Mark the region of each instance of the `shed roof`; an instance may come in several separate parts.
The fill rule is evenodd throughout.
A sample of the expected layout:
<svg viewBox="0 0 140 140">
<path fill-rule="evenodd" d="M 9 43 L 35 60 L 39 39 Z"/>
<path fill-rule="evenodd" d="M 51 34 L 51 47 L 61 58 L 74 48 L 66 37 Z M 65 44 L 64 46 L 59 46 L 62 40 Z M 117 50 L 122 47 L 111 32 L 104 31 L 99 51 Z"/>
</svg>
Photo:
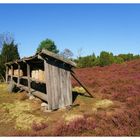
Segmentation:
<svg viewBox="0 0 140 140">
<path fill-rule="evenodd" d="M 73 67 L 76 67 L 76 63 L 74 63 L 74 62 L 59 55 L 51 52 L 47 50 L 43 49 L 43 50 L 38 53 L 37 53 L 34 55 L 29 57 L 25 57 L 21 59 L 13 61 L 6 63 L 6 65 L 11 65 L 19 62 L 23 62 L 33 60 L 37 58 L 38 60 L 38 56 L 46 55 L 44 56 L 46 57 L 50 57 L 60 61 L 69 65 Z"/>
</svg>

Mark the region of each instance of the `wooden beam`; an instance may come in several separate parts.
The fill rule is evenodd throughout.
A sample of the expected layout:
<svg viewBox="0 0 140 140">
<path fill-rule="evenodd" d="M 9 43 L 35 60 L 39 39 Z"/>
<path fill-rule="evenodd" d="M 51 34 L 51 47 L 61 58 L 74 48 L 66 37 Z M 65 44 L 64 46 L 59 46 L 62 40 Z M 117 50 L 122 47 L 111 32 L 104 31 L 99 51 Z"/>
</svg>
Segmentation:
<svg viewBox="0 0 140 140">
<path fill-rule="evenodd" d="M 31 94 L 47 102 L 47 94 L 45 94 L 41 92 L 35 90 L 31 88 L 30 89 Z M 29 92 L 29 88 L 26 86 L 19 84 L 19 85 L 15 82 L 14 82 L 18 87 L 28 92 Z"/>
<path fill-rule="evenodd" d="M 93 97 L 93 96 L 83 83 L 80 81 L 73 71 L 71 71 L 71 74 L 76 81 L 80 84 L 91 97 Z"/>
<path fill-rule="evenodd" d="M 8 83 L 8 66 L 6 64 L 6 83 Z"/>
<path fill-rule="evenodd" d="M 28 87 L 29 93 L 31 93 L 30 88 L 31 90 L 31 86 L 30 73 L 30 66 L 27 62 L 27 71 L 28 83 Z"/>
<path fill-rule="evenodd" d="M 11 81 L 13 81 L 13 74 L 14 72 L 13 65 L 11 65 Z"/>
<path fill-rule="evenodd" d="M 20 65 L 18 63 L 18 81 L 17 83 L 19 86 L 20 82 Z"/>
</svg>

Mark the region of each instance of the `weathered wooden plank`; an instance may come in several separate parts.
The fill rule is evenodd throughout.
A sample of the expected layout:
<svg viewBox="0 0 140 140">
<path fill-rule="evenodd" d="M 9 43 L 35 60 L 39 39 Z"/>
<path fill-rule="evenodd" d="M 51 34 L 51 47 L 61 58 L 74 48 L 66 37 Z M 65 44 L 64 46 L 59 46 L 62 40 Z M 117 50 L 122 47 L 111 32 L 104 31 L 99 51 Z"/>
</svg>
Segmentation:
<svg viewBox="0 0 140 140">
<path fill-rule="evenodd" d="M 52 103 L 51 98 L 51 94 L 50 83 L 51 85 L 50 80 L 50 76 L 49 72 L 50 74 L 49 70 L 49 66 L 44 59 L 44 67 L 45 75 L 46 87 L 48 102 L 48 109 L 51 110 L 52 110 Z"/>
<path fill-rule="evenodd" d="M 62 89 L 61 93 L 62 91 L 62 95 L 64 98 L 64 106 L 68 105 L 67 104 L 67 93 L 68 95 L 67 91 L 67 87 L 66 82 L 67 84 L 66 73 L 66 72 L 63 68 L 62 71 L 62 80 L 63 78 L 62 83 Z"/>
<path fill-rule="evenodd" d="M 60 68 L 57 67 L 57 74 L 56 72 L 57 78 L 57 92 L 58 90 L 57 94 L 59 94 L 57 96 L 58 100 L 57 98 L 58 104 L 59 109 L 60 108 L 64 106 L 65 105 L 60 104 L 62 103 L 61 98 L 61 88 L 60 79 L 61 81 L 60 72 Z"/>
<path fill-rule="evenodd" d="M 17 83 L 19 86 L 20 82 L 20 65 L 18 63 L 18 81 Z"/>
<path fill-rule="evenodd" d="M 61 90 L 61 106 L 64 107 L 66 103 L 64 102 L 66 102 L 65 97 L 66 92 L 65 88 L 66 90 L 65 86 L 66 88 L 65 82 L 65 78 L 64 69 L 60 69 L 60 78 L 61 76 L 60 83 L 61 88 L 60 86 Z"/>
<path fill-rule="evenodd" d="M 51 74 L 52 81 L 50 82 L 52 82 L 51 86 L 52 92 L 52 108 L 54 109 L 58 108 L 57 95 L 57 78 L 58 76 L 56 74 L 56 68 L 54 66 L 50 65 L 49 66 L 52 70 L 50 74 Z"/>
<path fill-rule="evenodd" d="M 31 88 L 30 90 L 31 94 L 32 94 L 37 97 L 47 102 L 48 101 L 47 98 L 47 94 L 45 94 L 41 92 L 35 90 Z M 18 84 L 14 82 L 18 87 L 28 92 L 29 92 L 29 88 L 21 84 L 18 85 Z"/>
<path fill-rule="evenodd" d="M 30 93 L 37 97 L 47 102 L 48 102 L 47 97 L 47 95 L 41 92 L 37 91 L 33 90 L 35 91 L 33 91 Z"/>
<path fill-rule="evenodd" d="M 55 88 L 54 86 L 55 90 L 55 98 L 56 106 L 55 104 L 56 108 L 59 108 L 59 100 L 61 92 L 60 87 L 60 81 L 59 72 L 59 68 L 54 66 L 53 65 L 54 71 L 54 78 L 55 84 L 54 82 Z M 56 77 L 56 78 L 55 79 L 55 77 Z"/>
<path fill-rule="evenodd" d="M 59 107 L 64 107 L 65 106 L 63 92 L 64 92 L 63 89 L 63 79 L 62 74 L 63 76 L 62 70 L 64 69 L 59 69 L 59 78 L 60 92 L 60 96 L 59 103 Z"/>
<path fill-rule="evenodd" d="M 61 100 L 60 106 L 62 107 L 67 106 L 72 104 L 72 95 L 71 84 L 71 80 L 69 76 L 70 76 L 69 71 L 63 70 L 65 69 L 60 69 L 60 82 L 61 96 L 61 97 L 60 101 Z"/>
<path fill-rule="evenodd" d="M 67 101 L 68 99 L 67 105 L 71 105 L 72 103 L 72 93 L 71 80 L 71 76 L 69 71 L 65 71 L 67 72 Z"/>
<path fill-rule="evenodd" d="M 11 81 L 13 81 L 13 71 L 14 73 L 13 65 L 11 65 Z"/>
<path fill-rule="evenodd" d="M 28 90 L 30 94 L 31 85 L 30 74 L 30 66 L 27 62 L 27 71 L 28 83 Z"/>
<path fill-rule="evenodd" d="M 8 83 L 8 71 L 9 69 L 7 65 L 6 66 L 6 83 Z"/>
</svg>

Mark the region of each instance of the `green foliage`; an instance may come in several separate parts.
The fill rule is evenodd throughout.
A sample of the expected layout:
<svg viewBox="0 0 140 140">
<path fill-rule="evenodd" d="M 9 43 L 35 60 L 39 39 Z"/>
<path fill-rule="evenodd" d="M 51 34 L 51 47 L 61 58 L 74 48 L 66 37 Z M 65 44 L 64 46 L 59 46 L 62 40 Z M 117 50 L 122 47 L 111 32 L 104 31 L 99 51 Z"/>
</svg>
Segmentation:
<svg viewBox="0 0 140 140">
<path fill-rule="evenodd" d="M 58 53 L 59 51 L 56 46 L 54 42 L 54 41 L 51 40 L 51 39 L 47 39 L 42 41 L 37 49 L 37 52 L 39 52 L 43 49 L 45 49 L 54 53 Z"/>
<path fill-rule="evenodd" d="M 19 55 L 18 51 L 17 44 L 14 44 L 14 41 L 13 41 L 9 44 L 4 43 L 3 46 L 1 53 L 2 58 L 2 62 L 5 63 L 11 61 L 13 61 L 20 58 Z"/>
<path fill-rule="evenodd" d="M 133 54 L 129 53 L 127 54 L 119 54 L 119 58 L 120 57 L 124 59 L 124 61 L 128 61 L 133 59 L 134 58 Z"/>
<path fill-rule="evenodd" d="M 5 43 L 7 42 L 4 42 L 0 56 L 0 76 L 1 76 L 0 78 L 0 80 L 2 76 L 3 77 L 5 77 L 5 65 L 4 64 L 10 61 L 13 61 L 20 58 L 19 55 L 17 44 L 14 43 L 14 39 L 11 43 L 7 44 Z"/>
<path fill-rule="evenodd" d="M 100 64 L 100 58 L 101 57 L 97 56 L 93 63 L 93 66 L 99 66 Z"/>
<path fill-rule="evenodd" d="M 114 56 L 114 63 L 119 64 L 120 64 L 124 62 L 124 59 L 122 57 L 118 56 Z"/>
<path fill-rule="evenodd" d="M 87 56 L 83 57 L 79 57 L 78 61 L 78 65 L 77 63 L 78 67 L 90 67 L 94 65 L 94 62 L 96 58 L 95 54 L 94 54 Z"/>
<path fill-rule="evenodd" d="M 100 54 L 100 66 L 104 66 L 112 64 L 114 61 L 114 59 L 113 54 L 108 52 L 102 51 Z"/>
<path fill-rule="evenodd" d="M 114 54 L 109 52 L 103 51 L 102 51 L 99 56 L 96 57 L 94 53 L 91 55 L 86 56 L 82 57 L 77 58 L 79 59 L 74 60 L 77 64 L 78 67 L 82 68 L 86 67 L 99 66 L 105 66 L 113 64 L 113 63 L 120 64 L 126 61 L 130 61 L 131 60 L 140 58 L 140 55 L 134 55 L 130 53 L 126 54 L 120 54 L 116 56 L 112 55 Z"/>
</svg>

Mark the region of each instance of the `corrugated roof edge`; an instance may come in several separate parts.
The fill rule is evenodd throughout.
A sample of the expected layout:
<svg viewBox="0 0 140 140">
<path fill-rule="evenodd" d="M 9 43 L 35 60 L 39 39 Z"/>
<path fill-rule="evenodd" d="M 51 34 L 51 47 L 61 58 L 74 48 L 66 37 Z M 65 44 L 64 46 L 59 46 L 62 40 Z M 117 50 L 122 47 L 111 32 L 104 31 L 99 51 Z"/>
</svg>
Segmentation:
<svg viewBox="0 0 140 140">
<path fill-rule="evenodd" d="M 35 58 L 39 55 L 44 54 L 54 58 L 63 62 L 72 66 L 72 67 L 76 67 L 77 66 L 75 62 L 74 62 L 59 55 L 44 49 L 43 50 L 37 53 L 33 56 L 28 57 L 24 57 L 21 59 L 9 62 L 5 63 L 5 65 L 8 65 L 20 62 L 25 61 L 31 60 Z"/>
</svg>

